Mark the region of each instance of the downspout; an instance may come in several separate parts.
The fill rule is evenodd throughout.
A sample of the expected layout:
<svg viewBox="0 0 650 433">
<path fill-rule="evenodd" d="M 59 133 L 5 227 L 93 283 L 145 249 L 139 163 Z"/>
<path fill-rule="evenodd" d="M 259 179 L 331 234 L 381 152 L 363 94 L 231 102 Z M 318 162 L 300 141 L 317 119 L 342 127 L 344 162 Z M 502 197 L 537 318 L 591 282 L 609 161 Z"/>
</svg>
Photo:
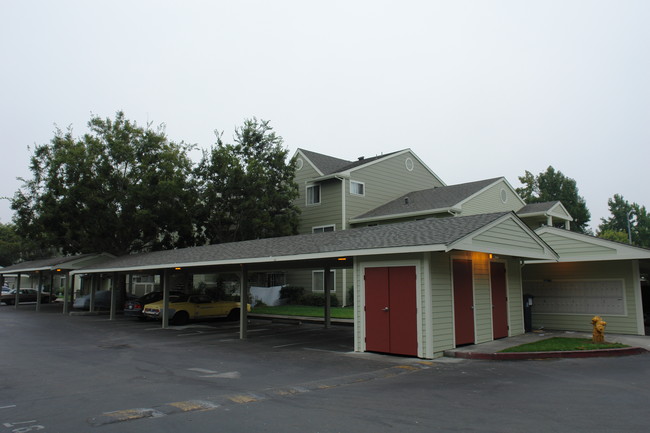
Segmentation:
<svg viewBox="0 0 650 433">
<path fill-rule="evenodd" d="M 347 221 L 346 216 L 347 212 L 346 205 L 346 183 L 345 178 L 341 177 L 336 177 L 341 180 L 341 197 L 342 201 L 341 206 L 342 217 L 341 226 L 341 230 L 347 230 Z M 341 304 L 344 308 L 346 306 L 347 292 L 347 269 L 343 269 L 342 276 L 342 297 Z M 332 286 L 335 287 L 335 284 Z"/>
</svg>

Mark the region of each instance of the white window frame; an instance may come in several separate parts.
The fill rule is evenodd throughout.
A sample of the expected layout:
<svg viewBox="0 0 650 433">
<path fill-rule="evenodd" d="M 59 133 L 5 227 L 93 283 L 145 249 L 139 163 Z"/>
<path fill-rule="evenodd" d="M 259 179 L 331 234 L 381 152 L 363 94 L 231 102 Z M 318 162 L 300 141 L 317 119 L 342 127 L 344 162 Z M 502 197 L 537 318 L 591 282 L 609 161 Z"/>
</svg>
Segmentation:
<svg viewBox="0 0 650 433">
<path fill-rule="evenodd" d="M 312 270 L 312 292 L 317 293 L 324 293 L 324 270 L 323 269 L 319 270 Z M 330 274 L 332 285 L 331 293 L 336 293 L 336 270 L 330 270 Z M 320 288 L 318 288 L 316 283 L 318 281 Z"/>
<path fill-rule="evenodd" d="M 365 182 L 355 181 L 350 180 L 350 194 L 352 195 L 361 196 L 365 196 Z M 361 193 L 358 192 L 353 189 L 353 185 L 356 185 L 361 187 Z"/>
<path fill-rule="evenodd" d="M 333 223 L 332 225 L 328 225 L 318 226 L 312 227 L 312 233 L 314 233 L 331 232 L 336 231 L 335 225 Z"/>
<path fill-rule="evenodd" d="M 319 205 L 321 202 L 321 185 L 319 184 L 308 184 L 306 187 L 305 200 L 306 198 L 306 205 L 309 206 Z M 315 194 L 310 194 L 310 190 L 316 190 L 317 188 L 318 194 L 318 201 L 314 201 L 310 201 L 310 197 L 313 200 L 313 195 Z"/>
</svg>

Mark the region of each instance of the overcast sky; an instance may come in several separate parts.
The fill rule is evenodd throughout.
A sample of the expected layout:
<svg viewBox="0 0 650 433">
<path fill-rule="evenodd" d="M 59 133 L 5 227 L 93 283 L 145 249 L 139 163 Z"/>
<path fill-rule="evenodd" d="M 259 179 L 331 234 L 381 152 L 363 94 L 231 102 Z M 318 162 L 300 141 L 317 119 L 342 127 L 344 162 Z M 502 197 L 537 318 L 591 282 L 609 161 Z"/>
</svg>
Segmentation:
<svg viewBox="0 0 650 433">
<path fill-rule="evenodd" d="M 140 125 L 165 123 L 168 138 L 210 148 L 217 128 L 230 141 L 235 127 L 252 117 L 269 120 L 292 153 L 299 147 L 349 160 L 410 148 L 448 185 L 504 175 L 515 188 L 526 170 L 538 175 L 550 165 L 574 179 L 592 214 L 592 228 L 608 215 L 607 200 L 618 192 L 628 201 L 650 206 L 647 169 L 650 157 L 650 1 L 548 1 L 283 1 L 173 1 L 1 0 L 0 5 L 0 144 L 2 152 L 0 196 L 12 196 L 21 184 L 17 177 L 29 177 L 29 146 L 50 142 L 55 128 L 72 126 L 77 136 L 84 134 L 91 114 L 112 118 L 119 109 Z M 10 223 L 12 215 L 8 200 L 0 200 L 0 223 Z"/>
</svg>

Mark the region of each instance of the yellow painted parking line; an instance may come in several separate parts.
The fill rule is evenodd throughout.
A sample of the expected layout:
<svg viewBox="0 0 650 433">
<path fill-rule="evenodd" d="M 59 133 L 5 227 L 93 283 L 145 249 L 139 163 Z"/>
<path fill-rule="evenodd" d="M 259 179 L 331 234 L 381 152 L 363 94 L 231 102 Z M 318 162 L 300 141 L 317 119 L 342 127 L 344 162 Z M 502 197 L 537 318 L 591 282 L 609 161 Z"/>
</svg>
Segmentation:
<svg viewBox="0 0 650 433">
<path fill-rule="evenodd" d="M 104 423 L 119 422 L 128 421 L 138 419 L 154 417 L 163 416 L 163 414 L 155 410 L 151 409 L 143 408 L 133 409 L 121 410 L 112 412 L 104 413 L 103 415 L 106 419 Z"/>
<path fill-rule="evenodd" d="M 407 370 L 411 371 L 420 370 L 420 368 L 409 365 L 397 365 L 399 366 L 395 366 L 394 368 Z"/>
<path fill-rule="evenodd" d="M 236 395 L 228 397 L 231 402 L 242 404 L 249 403 L 258 401 L 258 399 L 249 395 Z"/>
<path fill-rule="evenodd" d="M 203 410 L 210 410 L 215 408 L 219 406 L 219 405 L 209 402 L 203 401 L 192 400 L 188 401 L 185 401 L 169 403 L 167 405 L 177 408 L 184 412 L 196 411 Z"/>
</svg>

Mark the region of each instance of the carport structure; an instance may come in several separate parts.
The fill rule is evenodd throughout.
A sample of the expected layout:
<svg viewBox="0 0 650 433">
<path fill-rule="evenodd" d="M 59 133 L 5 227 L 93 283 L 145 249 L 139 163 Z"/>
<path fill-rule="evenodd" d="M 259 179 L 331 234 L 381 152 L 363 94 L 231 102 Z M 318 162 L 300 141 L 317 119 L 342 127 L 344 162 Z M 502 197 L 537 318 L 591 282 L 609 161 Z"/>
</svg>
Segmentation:
<svg viewBox="0 0 650 433">
<path fill-rule="evenodd" d="M 558 260 L 556 253 L 512 212 L 449 218 L 439 218 L 338 231 L 246 241 L 124 256 L 75 270 L 72 274 L 90 276 L 107 273 L 114 281 L 129 274 L 148 273 L 161 275 L 164 304 L 162 326 L 167 328 L 171 276 L 177 271 L 198 274 L 232 272 L 239 274 L 242 289 L 240 293 L 242 306 L 247 303 L 248 276 L 250 272 L 309 268 L 324 269 L 325 278 L 329 278 L 329 269 L 353 267 L 355 351 L 373 351 L 429 358 L 441 356 L 443 351 L 467 343 L 479 343 L 524 332 L 520 266 L 524 259 Z M 241 307 L 240 338 L 247 338 L 247 310 Z M 325 281 L 326 305 L 324 309 L 325 326 L 329 326 L 329 284 Z M 111 317 L 116 313 L 117 304 L 112 302 Z"/>
<path fill-rule="evenodd" d="M 65 281 L 64 292 L 64 313 L 68 312 L 74 289 L 74 280 L 70 276 L 71 272 L 78 269 L 113 258 L 114 256 L 107 254 L 85 254 L 73 256 L 51 258 L 24 262 L 0 269 L 0 285 L 4 283 L 6 276 L 16 276 L 16 298 L 13 307 L 18 308 L 19 292 L 22 282 L 22 276 L 27 275 L 32 282 L 32 286 L 36 284 L 37 294 L 36 310 L 40 310 L 41 298 L 41 292 L 46 285 L 49 286 L 51 293 L 54 294 L 54 283 L 55 277 L 63 277 Z"/>
</svg>

